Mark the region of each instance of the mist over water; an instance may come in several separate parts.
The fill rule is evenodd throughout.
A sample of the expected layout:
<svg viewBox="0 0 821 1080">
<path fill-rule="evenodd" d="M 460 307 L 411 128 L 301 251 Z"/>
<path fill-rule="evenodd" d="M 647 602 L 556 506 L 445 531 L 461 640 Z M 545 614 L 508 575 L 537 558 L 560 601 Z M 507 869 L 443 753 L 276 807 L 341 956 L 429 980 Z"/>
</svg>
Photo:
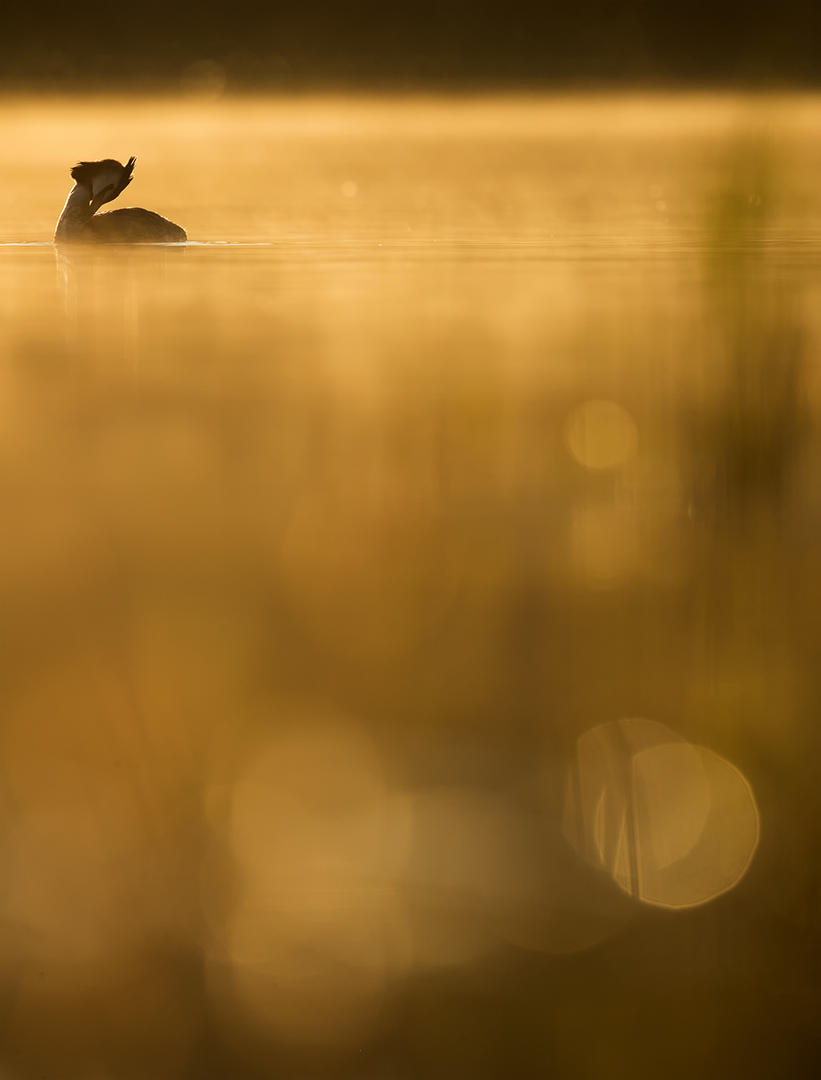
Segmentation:
<svg viewBox="0 0 821 1080">
<path fill-rule="evenodd" d="M 810 1076 L 817 1046 L 819 590 L 819 155 L 820 100 L 812 97 L 225 98 L 5 99 L 0 110 L 0 502 L 4 534 L 0 550 L 0 1065 L 10 1076 L 647 1077 Z M 76 159 L 138 156 L 134 182 L 120 202 L 157 211 L 187 228 L 189 245 L 88 248 L 49 244 Z"/>
</svg>

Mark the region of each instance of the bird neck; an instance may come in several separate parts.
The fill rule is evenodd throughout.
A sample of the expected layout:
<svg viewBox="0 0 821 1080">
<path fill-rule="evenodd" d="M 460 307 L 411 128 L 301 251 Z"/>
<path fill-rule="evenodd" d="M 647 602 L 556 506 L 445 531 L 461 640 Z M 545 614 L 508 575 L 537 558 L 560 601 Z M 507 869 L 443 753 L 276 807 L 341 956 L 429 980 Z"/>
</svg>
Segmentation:
<svg viewBox="0 0 821 1080">
<path fill-rule="evenodd" d="M 85 224 L 89 221 L 95 211 L 91 204 L 92 193 L 88 185 L 76 183 L 69 194 L 57 223 L 54 239 L 58 240 L 70 238 L 80 232 Z"/>
</svg>

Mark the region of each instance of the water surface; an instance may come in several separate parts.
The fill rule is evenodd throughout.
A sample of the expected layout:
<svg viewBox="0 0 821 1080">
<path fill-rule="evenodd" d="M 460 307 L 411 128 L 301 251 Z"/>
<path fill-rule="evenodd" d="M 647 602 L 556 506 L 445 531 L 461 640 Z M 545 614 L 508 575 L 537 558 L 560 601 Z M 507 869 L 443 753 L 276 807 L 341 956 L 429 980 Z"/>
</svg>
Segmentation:
<svg viewBox="0 0 821 1080">
<path fill-rule="evenodd" d="M 819 147 L 821 104 L 815 98 L 703 98 L 4 100 L 0 106 L 0 497 L 0 763 L 0 985 L 7 1004 L 0 1053 L 10 1075 L 567 1076 L 809 1075 L 817 978 L 818 533 Z M 139 157 L 128 199 L 185 225 L 189 245 L 55 249 L 49 242 L 75 159 Z"/>
</svg>

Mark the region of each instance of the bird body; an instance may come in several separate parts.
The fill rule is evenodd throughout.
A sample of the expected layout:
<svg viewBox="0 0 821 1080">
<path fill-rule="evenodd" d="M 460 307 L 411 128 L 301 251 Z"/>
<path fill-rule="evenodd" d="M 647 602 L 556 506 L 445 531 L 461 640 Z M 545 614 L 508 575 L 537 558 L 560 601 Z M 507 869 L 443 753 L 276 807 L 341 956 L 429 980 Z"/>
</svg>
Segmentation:
<svg viewBox="0 0 821 1080">
<path fill-rule="evenodd" d="M 157 213 L 140 208 L 125 208 L 97 215 L 97 211 L 101 206 L 117 197 L 131 181 L 136 158 L 131 157 L 125 166 L 112 158 L 94 162 L 80 162 L 72 168 L 71 175 L 75 182 L 58 221 L 54 237 L 55 242 L 116 243 L 157 243 L 184 242 L 187 238 L 185 230 Z"/>
<path fill-rule="evenodd" d="M 82 238 L 98 243 L 138 243 L 153 242 L 157 243 L 178 242 L 185 242 L 187 238 L 185 230 L 171 221 L 152 211 L 130 207 L 92 216 L 84 227 Z"/>
</svg>

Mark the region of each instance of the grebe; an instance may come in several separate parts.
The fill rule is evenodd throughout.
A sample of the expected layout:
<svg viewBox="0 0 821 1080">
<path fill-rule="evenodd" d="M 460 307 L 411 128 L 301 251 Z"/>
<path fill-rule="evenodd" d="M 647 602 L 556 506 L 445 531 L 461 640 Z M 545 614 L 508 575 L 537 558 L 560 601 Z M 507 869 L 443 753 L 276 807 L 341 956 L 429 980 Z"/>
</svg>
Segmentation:
<svg viewBox="0 0 821 1080">
<path fill-rule="evenodd" d="M 125 166 L 113 159 L 78 163 L 70 171 L 75 184 L 70 192 L 58 221 L 54 236 L 55 242 L 75 241 L 98 243 L 146 243 L 185 242 L 187 237 L 184 229 L 156 213 L 140 208 L 125 208 L 94 216 L 101 206 L 117 197 L 131 181 L 136 158 L 132 156 Z"/>
</svg>

